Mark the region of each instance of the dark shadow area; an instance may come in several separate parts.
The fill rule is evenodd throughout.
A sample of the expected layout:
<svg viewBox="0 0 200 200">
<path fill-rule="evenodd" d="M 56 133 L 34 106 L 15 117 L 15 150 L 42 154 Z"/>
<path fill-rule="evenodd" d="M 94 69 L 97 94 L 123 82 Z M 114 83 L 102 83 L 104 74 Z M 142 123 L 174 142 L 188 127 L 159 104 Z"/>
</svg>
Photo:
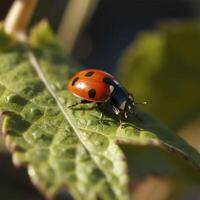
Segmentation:
<svg viewBox="0 0 200 200">
<path fill-rule="evenodd" d="M 0 184 L 0 190 L 1 198 L 7 200 L 15 199 L 16 200 L 28 200 L 26 199 L 33 200 L 44 200 L 44 198 L 34 187 L 31 183 L 29 177 L 28 179 L 27 171 L 23 168 L 15 168 L 12 163 L 10 155 L 1 153 L 0 156 L 1 163 L 0 166 L 0 175 L 1 179 Z"/>
</svg>

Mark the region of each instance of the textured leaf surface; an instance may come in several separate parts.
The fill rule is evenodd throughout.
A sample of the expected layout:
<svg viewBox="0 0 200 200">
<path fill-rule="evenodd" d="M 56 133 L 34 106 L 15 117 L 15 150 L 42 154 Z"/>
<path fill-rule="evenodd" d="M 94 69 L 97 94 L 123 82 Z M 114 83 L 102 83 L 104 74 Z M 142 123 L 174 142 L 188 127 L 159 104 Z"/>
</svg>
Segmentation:
<svg viewBox="0 0 200 200">
<path fill-rule="evenodd" d="M 199 167 L 200 161 L 200 157 L 198 153 L 184 141 L 172 133 L 158 122 L 145 113 L 139 112 L 142 121 L 138 121 L 134 115 L 130 116 L 125 127 L 120 127 L 117 119 L 113 113 L 109 105 L 105 105 L 103 111 L 106 115 L 104 123 L 100 123 L 100 111 L 94 104 L 78 105 L 73 109 L 69 109 L 68 106 L 79 100 L 71 95 L 66 89 L 66 83 L 72 72 L 72 65 L 65 57 L 55 41 L 53 34 L 49 29 L 47 24 L 43 23 L 34 30 L 30 39 L 31 49 L 26 47 L 13 45 L 12 48 L 1 49 L 0 56 L 0 109 L 4 112 L 6 116 L 3 123 L 3 130 L 6 135 L 6 142 L 8 147 L 13 153 L 13 160 L 16 165 L 27 165 L 29 174 L 33 183 L 37 186 L 49 196 L 53 195 L 61 189 L 67 190 L 73 195 L 75 199 L 121 199 L 125 200 L 130 198 L 128 188 L 129 178 L 127 173 L 128 169 L 124 154 L 118 144 L 143 145 L 154 145 L 169 150 L 173 150 L 183 156 L 189 158 L 194 165 Z M 130 153 L 125 155 L 131 157 Z M 48 38 L 43 36 L 47 34 Z"/>
<path fill-rule="evenodd" d="M 200 107 L 199 103 L 200 99 L 200 93 L 198 92 L 200 83 L 199 77 L 200 71 L 200 62 L 199 58 L 200 46 L 200 27 L 198 22 L 194 22 L 180 23 L 176 22 L 161 25 L 159 30 L 151 33 L 146 32 L 139 35 L 135 42 L 133 42 L 124 54 L 121 59 L 119 68 L 121 77 L 120 77 L 124 84 L 135 94 L 139 102 L 145 100 L 149 102 L 144 108 L 145 110 L 154 114 L 160 118 L 161 120 L 170 125 L 176 127 L 180 126 L 200 113 Z"/>
</svg>

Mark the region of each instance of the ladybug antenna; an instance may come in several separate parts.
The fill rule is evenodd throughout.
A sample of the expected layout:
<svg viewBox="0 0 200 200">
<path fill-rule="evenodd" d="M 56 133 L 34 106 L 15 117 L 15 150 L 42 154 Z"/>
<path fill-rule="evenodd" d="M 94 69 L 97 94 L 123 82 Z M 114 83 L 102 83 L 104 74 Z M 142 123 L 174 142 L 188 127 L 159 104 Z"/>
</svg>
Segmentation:
<svg viewBox="0 0 200 200">
<path fill-rule="evenodd" d="M 145 101 L 143 102 L 137 102 L 134 104 L 139 105 L 137 104 L 142 105 L 146 105 L 148 103 Z"/>
</svg>

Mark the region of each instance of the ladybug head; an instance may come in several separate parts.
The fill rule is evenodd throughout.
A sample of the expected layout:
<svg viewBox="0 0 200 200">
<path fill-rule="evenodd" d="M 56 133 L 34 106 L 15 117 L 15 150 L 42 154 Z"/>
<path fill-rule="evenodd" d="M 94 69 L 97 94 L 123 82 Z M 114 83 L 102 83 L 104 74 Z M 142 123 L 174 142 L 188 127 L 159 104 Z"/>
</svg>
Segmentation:
<svg viewBox="0 0 200 200">
<path fill-rule="evenodd" d="M 135 109 L 135 106 L 138 104 L 146 105 L 147 103 L 148 102 L 136 103 L 135 104 L 134 99 L 132 95 L 129 95 L 129 97 L 126 102 L 125 108 L 124 112 L 125 110 L 125 113 L 134 113 Z"/>
<path fill-rule="evenodd" d="M 135 105 L 134 101 L 130 98 L 128 98 L 126 102 L 125 111 L 127 113 L 134 113 L 135 109 Z"/>
</svg>

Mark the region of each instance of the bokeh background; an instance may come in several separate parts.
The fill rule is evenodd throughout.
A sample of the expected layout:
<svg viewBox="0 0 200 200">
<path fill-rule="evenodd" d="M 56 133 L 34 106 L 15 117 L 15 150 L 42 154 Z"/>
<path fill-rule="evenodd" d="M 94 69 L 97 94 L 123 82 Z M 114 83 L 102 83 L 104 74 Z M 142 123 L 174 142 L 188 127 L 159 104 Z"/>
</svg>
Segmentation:
<svg viewBox="0 0 200 200">
<path fill-rule="evenodd" d="M 78 0 L 74 1 L 79 5 L 79 10 L 70 5 L 73 0 L 40 0 L 36 8 L 31 24 L 31 26 L 44 18 L 48 19 L 54 31 L 58 33 L 58 38 L 66 51 L 76 63 L 85 67 L 93 67 L 105 70 L 116 75 L 121 82 L 133 93 L 137 102 L 147 101 L 149 103 L 145 106 L 141 106 L 141 109 L 149 112 L 181 136 L 185 138 L 191 145 L 200 150 L 200 69 L 200 23 L 199 19 L 200 11 L 200 2 L 195 0 L 109 0 L 93 1 L 89 10 L 85 9 L 85 20 L 79 22 L 74 20 L 84 9 L 84 2 L 80 7 Z M 146 199 L 154 200 L 159 199 L 178 199 L 183 200 L 196 199 L 200 199 L 200 194 L 199 189 L 200 181 L 186 180 L 188 178 L 187 174 L 180 174 L 182 183 L 176 184 L 167 177 L 159 175 L 153 167 L 154 172 L 149 176 L 144 176 L 133 186 L 135 191 L 135 199 L 141 200 Z M 11 163 L 10 158 L 1 146 L 0 163 L 0 195 L 4 200 L 17 199 L 32 199 L 39 200 L 44 198 L 32 187 L 27 177 L 24 169 L 14 169 Z M 144 159 L 151 158 L 156 154 L 159 158 L 163 158 L 163 153 L 155 151 L 155 149 L 146 150 L 138 148 L 135 149 L 135 158 L 139 153 Z M 11 0 L 0 0 L 0 20 L 4 19 L 13 1 Z M 138 163 L 135 161 L 136 168 L 140 168 L 145 165 L 138 159 Z M 152 167 L 158 160 L 150 159 Z M 170 169 L 163 167 L 162 173 Z M 73 41 L 70 45 L 65 41 Z M 158 159 L 161 164 L 166 162 Z M 156 195 L 149 196 L 152 192 Z M 75 31 L 72 27 L 76 27 Z"/>
</svg>

